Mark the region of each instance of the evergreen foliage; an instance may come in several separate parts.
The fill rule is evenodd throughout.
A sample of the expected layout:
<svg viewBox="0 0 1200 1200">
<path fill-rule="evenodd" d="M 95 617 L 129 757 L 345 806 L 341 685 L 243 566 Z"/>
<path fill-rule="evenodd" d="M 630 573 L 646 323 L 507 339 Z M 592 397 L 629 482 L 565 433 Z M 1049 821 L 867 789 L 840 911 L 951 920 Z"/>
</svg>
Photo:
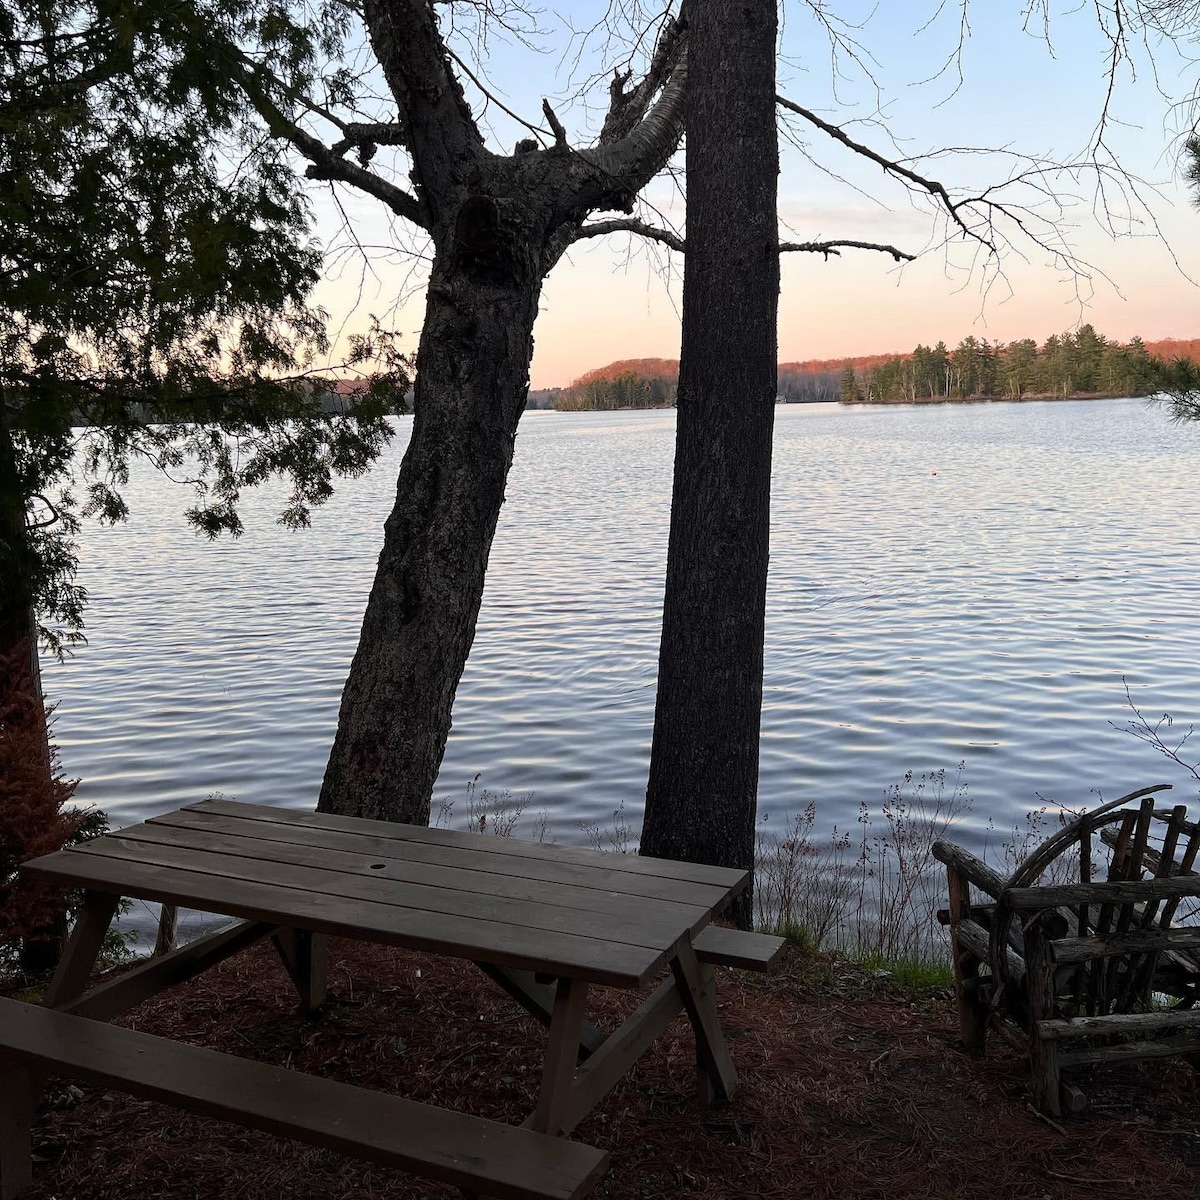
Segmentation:
<svg viewBox="0 0 1200 1200">
<path fill-rule="evenodd" d="M 876 403 L 903 402 L 911 403 L 979 398 L 1019 399 L 1035 396 L 1107 395 L 1118 396 L 1146 396 L 1160 390 L 1162 366 L 1148 352 L 1140 337 L 1125 345 L 1110 341 L 1087 323 L 1075 331 L 1048 337 L 1040 349 L 1032 339 L 1021 339 L 1005 345 L 968 335 L 952 351 L 940 340 L 933 348 L 919 344 L 910 355 L 890 358 L 853 375 L 859 400 Z M 843 378 L 842 402 L 849 402 L 850 384 Z"/>
<path fill-rule="evenodd" d="M 677 380 L 658 376 L 644 376 L 628 370 L 611 378 L 593 377 L 562 390 L 555 400 L 554 407 L 561 411 L 601 410 L 662 407 L 676 404 Z"/>
<path fill-rule="evenodd" d="M 327 18 L 304 29 L 280 20 L 273 7 L 247 2 L 178 5 L 166 0 L 14 0 L 0 8 L 0 400 L 0 582 L 6 611 L 32 602 L 53 649 L 79 639 L 85 593 L 75 585 L 74 534 L 83 515 L 119 521 L 128 511 L 122 492 L 132 460 L 143 459 L 193 487 L 186 519 L 206 535 L 241 532 L 236 506 L 241 489 L 278 475 L 289 485 L 280 521 L 298 527 L 330 493 L 333 476 L 363 472 L 391 436 L 384 415 L 404 395 L 404 363 L 382 330 L 358 340 L 348 358 L 362 372 L 352 416 L 325 413 L 317 364 L 328 357 L 323 314 L 306 302 L 323 264 L 300 192 L 283 152 L 249 112 L 227 60 L 226 35 L 236 32 L 287 74 L 302 77 L 319 43 L 338 34 Z M 366 380 L 369 361 L 382 372 Z"/>
</svg>

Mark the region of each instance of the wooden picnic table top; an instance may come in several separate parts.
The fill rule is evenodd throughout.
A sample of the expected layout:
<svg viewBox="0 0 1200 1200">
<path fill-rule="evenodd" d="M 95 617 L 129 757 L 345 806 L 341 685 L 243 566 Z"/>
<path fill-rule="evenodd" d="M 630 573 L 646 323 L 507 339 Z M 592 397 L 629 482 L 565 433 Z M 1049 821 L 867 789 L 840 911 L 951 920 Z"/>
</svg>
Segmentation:
<svg viewBox="0 0 1200 1200">
<path fill-rule="evenodd" d="M 22 876 L 340 936 L 371 940 L 611 986 L 642 987 L 670 960 L 683 940 L 701 931 L 749 882 L 746 871 L 527 842 L 515 839 L 217 800 L 208 800 L 23 864 Z"/>
</svg>

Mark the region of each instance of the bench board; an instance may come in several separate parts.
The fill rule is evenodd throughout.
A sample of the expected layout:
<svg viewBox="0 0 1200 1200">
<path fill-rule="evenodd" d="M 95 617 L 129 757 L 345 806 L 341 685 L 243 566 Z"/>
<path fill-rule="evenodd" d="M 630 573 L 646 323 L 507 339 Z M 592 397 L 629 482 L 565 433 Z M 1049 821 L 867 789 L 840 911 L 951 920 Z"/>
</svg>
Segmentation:
<svg viewBox="0 0 1200 1200">
<path fill-rule="evenodd" d="M 360 1158 L 406 1169 L 418 1175 L 497 1197 L 573 1200 L 589 1193 L 607 1168 L 608 1155 L 599 1149 L 416 1102 L 7 999 L 0 999 L 0 1059 L 54 1068 L 67 1075 Z"/>
<path fill-rule="evenodd" d="M 755 971 L 768 971 L 777 965 L 786 945 L 786 939 L 777 936 L 709 925 L 693 938 L 693 947 L 700 962 Z"/>
</svg>

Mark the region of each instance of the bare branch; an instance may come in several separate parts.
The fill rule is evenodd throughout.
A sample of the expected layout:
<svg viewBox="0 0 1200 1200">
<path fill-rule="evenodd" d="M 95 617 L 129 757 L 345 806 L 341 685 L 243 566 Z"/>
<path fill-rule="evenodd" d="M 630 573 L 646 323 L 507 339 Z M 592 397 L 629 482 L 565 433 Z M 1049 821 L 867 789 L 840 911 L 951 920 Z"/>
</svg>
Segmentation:
<svg viewBox="0 0 1200 1200">
<path fill-rule="evenodd" d="M 381 145 L 396 146 L 407 146 L 407 135 L 401 122 L 356 122 L 340 124 L 343 138 L 331 147 L 331 153 L 342 155 L 352 148 L 364 148 Z"/>
<path fill-rule="evenodd" d="M 964 235 L 984 245 L 994 254 L 997 250 L 995 243 L 969 226 L 960 214 L 959 210 L 964 202 L 954 202 L 944 184 L 920 175 L 896 161 L 888 158 L 849 137 L 842 128 L 824 120 L 811 111 L 778 94 L 775 101 L 782 107 L 800 116 L 854 152 L 876 163 L 888 174 L 904 180 L 937 199 L 951 219 Z"/>
<path fill-rule="evenodd" d="M 637 218 L 618 218 L 584 225 L 578 231 L 575 237 L 576 241 L 588 238 L 623 232 L 639 236 L 662 244 L 680 253 L 685 252 L 685 241 L 672 231 L 653 226 Z"/>
<path fill-rule="evenodd" d="M 348 183 L 379 199 L 399 215 L 424 228 L 426 221 L 420 204 L 414 196 L 363 167 L 348 161 L 298 125 L 274 102 L 260 78 L 258 71 L 239 54 L 234 68 L 238 73 L 240 82 L 248 98 L 267 125 L 272 135 L 285 139 L 312 163 L 306 171 L 307 178 L 323 180 L 337 180 Z"/>
<path fill-rule="evenodd" d="M 680 253 L 684 253 L 686 249 L 685 239 L 672 231 L 651 225 L 637 218 L 619 218 L 587 224 L 581 227 L 576 235 L 575 241 L 616 233 L 627 233 L 660 243 Z M 891 255 L 896 262 L 913 261 L 916 256 L 891 245 L 851 240 L 835 240 L 820 242 L 792 243 L 779 243 L 779 252 L 811 252 L 822 253 L 826 258 L 839 255 L 842 248 L 853 248 L 878 251 Z"/>
<path fill-rule="evenodd" d="M 554 112 L 548 100 L 544 98 L 542 102 L 543 112 L 553 132 L 557 148 L 565 153 L 569 149 L 565 129 Z"/>
<path fill-rule="evenodd" d="M 680 18 L 670 18 L 664 27 L 645 76 L 630 92 L 624 91 L 632 72 L 615 70 L 610 86 L 610 103 L 600 136 L 600 145 L 614 144 L 630 134 L 638 123 L 647 113 L 653 97 L 664 85 L 678 63 L 686 38 L 686 26 Z"/>
<path fill-rule="evenodd" d="M 479 77 L 475 72 L 470 69 L 460 56 L 447 46 L 447 53 L 490 104 L 493 104 L 508 116 L 540 137 L 545 136 L 546 130 L 531 123 L 502 101 Z"/>
<path fill-rule="evenodd" d="M 814 252 L 823 254 L 826 258 L 840 255 L 841 248 L 852 248 L 877 251 L 891 255 L 896 262 L 915 261 L 916 255 L 899 249 L 893 245 L 843 239 L 830 241 L 797 243 L 780 243 L 778 248 L 780 252 Z"/>
<path fill-rule="evenodd" d="M 576 200 L 594 209 L 604 207 L 631 211 L 633 196 L 663 168 L 677 148 L 683 135 L 687 63 L 686 39 L 680 38 L 674 41 L 674 62 L 663 84 L 661 94 L 653 106 L 619 141 L 607 143 L 601 137 L 601 145 L 592 150 L 578 152 L 578 157 L 595 169 L 594 187 L 580 192 Z"/>
</svg>

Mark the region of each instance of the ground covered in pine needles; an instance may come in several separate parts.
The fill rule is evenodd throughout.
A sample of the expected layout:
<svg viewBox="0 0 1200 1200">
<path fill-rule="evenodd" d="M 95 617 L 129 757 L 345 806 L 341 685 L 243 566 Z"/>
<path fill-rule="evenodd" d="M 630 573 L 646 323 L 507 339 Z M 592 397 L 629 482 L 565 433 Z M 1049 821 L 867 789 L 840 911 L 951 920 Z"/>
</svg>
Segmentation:
<svg viewBox="0 0 1200 1200">
<path fill-rule="evenodd" d="M 596 1195 L 613 1200 L 837 1197 L 841 1200 L 1082 1200 L 1102 1196 L 1192 1200 L 1200 1194 L 1200 1109 L 1192 1067 L 1179 1063 L 1134 1064 L 1078 1078 L 1091 1101 L 1083 1114 L 1051 1124 L 1030 1108 L 1025 1063 L 1001 1044 L 977 1062 L 960 1051 L 948 995 L 903 996 L 883 974 L 824 956 L 796 952 L 771 979 L 719 970 L 719 1002 L 741 1084 L 730 1106 L 702 1111 L 695 1102 L 694 1051 L 688 1023 L 681 1016 L 574 1136 L 610 1151 L 613 1166 Z M 469 964 L 367 945 L 334 941 L 330 956 L 330 999 L 323 1015 L 308 1021 L 297 1015 L 294 993 L 269 944 L 253 947 L 188 985 L 144 1003 L 120 1021 L 132 1027 L 515 1124 L 532 1109 L 545 1032 Z M 391 1171 L 126 1096 L 55 1080 L 35 1127 L 36 1187 L 29 1200 L 408 1200 L 458 1196 L 456 1191 Z M 615 1023 L 631 1008 L 629 996 L 596 989 L 590 1015 L 601 1024 Z"/>
</svg>

